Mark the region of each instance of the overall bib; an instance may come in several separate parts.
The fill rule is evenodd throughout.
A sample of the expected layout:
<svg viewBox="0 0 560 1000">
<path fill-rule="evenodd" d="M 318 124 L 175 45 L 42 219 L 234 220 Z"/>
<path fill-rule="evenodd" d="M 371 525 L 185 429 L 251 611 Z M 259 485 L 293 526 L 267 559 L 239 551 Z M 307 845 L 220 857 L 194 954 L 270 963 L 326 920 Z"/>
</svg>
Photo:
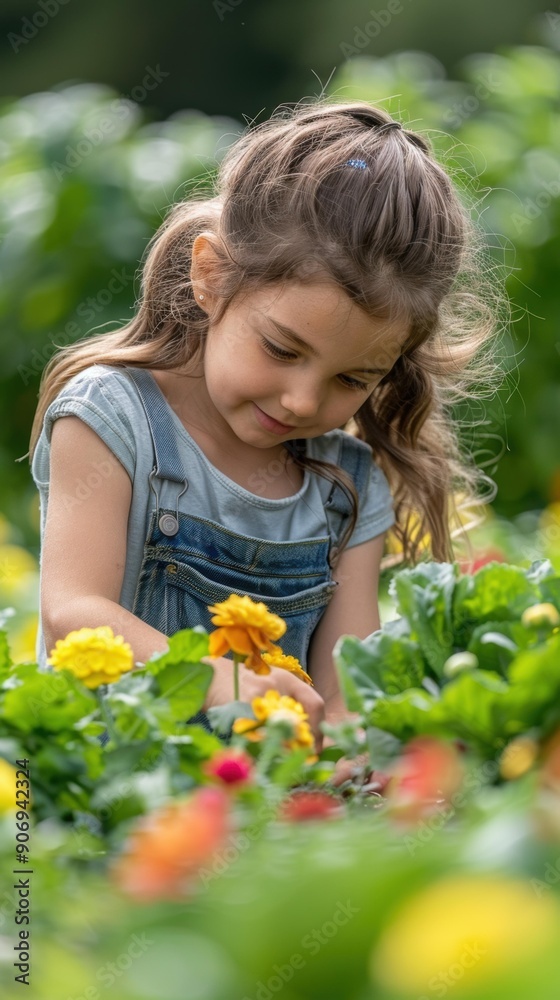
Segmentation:
<svg viewBox="0 0 560 1000">
<path fill-rule="evenodd" d="M 188 480 L 180 456 L 169 404 L 148 370 L 126 367 L 126 371 L 136 386 L 145 411 L 154 451 L 154 465 L 146 485 L 153 497 L 142 564 L 131 613 L 169 637 L 179 630 L 200 625 L 210 632 L 214 629 L 208 605 L 223 601 L 233 593 L 264 602 L 269 610 L 286 621 L 287 629 L 279 642 L 285 654 L 297 657 L 305 670 L 310 639 L 338 584 L 331 575 L 338 553 L 338 542 L 351 511 L 351 505 L 343 490 L 322 477 L 318 481 L 327 522 L 327 534 L 321 537 L 278 542 L 239 534 L 218 523 L 179 510 L 179 500 L 188 490 Z M 352 476 L 361 502 L 367 489 L 372 455 L 351 435 L 341 435 L 337 464 Z M 186 721 L 200 724 L 212 733 L 208 717 L 203 711 Z"/>
</svg>

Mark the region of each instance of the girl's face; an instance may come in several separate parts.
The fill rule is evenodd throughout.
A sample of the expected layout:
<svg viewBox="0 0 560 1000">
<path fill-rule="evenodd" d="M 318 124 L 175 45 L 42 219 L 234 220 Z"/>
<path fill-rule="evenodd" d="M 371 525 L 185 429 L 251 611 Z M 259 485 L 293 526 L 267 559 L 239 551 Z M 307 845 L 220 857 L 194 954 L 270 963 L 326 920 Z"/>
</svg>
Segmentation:
<svg viewBox="0 0 560 1000">
<path fill-rule="evenodd" d="M 208 405 L 215 410 L 213 424 L 221 418 L 244 444 L 269 450 L 285 440 L 315 437 L 342 426 L 354 415 L 398 358 L 408 335 L 407 323 L 372 319 L 361 310 L 333 283 L 304 284 L 293 282 L 255 292 L 230 305 L 221 321 L 209 328 L 204 359 L 204 379 Z"/>
</svg>

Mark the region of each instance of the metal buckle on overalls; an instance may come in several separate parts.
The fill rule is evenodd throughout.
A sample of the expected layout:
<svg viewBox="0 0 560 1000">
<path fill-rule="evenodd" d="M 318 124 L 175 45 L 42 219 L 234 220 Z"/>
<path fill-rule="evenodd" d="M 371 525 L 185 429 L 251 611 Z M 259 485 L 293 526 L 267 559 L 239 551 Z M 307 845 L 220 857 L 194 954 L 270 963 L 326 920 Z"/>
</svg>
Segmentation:
<svg viewBox="0 0 560 1000">
<path fill-rule="evenodd" d="M 167 513 L 165 513 L 158 517 L 158 524 L 160 529 L 163 534 L 169 537 L 176 535 L 179 529 L 178 512 L 178 501 L 188 487 L 188 482 L 185 478 L 182 482 L 184 483 L 183 488 L 177 496 L 175 515 Z M 153 480 L 156 476 L 156 466 L 149 475 L 149 481 L 150 487 L 153 491 L 156 497 L 157 515 L 159 515 L 159 495 L 154 485 Z"/>
</svg>

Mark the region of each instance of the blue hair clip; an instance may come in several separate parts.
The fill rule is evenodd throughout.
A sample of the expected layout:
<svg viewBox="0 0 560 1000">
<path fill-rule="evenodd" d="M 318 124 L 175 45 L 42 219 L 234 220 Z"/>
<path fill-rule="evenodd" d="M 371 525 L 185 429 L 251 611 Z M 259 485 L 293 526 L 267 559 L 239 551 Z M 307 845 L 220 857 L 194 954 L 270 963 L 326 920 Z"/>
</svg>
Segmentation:
<svg viewBox="0 0 560 1000">
<path fill-rule="evenodd" d="M 349 159 L 342 165 L 349 165 L 356 168 L 363 169 L 367 169 L 367 163 L 362 159 Z"/>
</svg>

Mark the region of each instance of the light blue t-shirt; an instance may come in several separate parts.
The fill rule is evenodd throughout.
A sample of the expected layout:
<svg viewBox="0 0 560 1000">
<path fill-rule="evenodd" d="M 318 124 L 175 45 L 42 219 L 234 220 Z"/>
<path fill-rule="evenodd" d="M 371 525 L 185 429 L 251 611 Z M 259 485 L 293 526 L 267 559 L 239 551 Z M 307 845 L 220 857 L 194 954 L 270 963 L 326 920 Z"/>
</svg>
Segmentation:
<svg viewBox="0 0 560 1000">
<path fill-rule="evenodd" d="M 53 422 L 60 416 L 76 415 L 95 431 L 122 464 L 132 481 L 132 496 L 128 522 L 126 563 L 119 604 L 131 612 L 139 578 L 153 497 L 148 484 L 148 477 L 155 463 L 152 442 L 143 405 L 134 383 L 120 368 L 97 364 L 87 368 L 71 379 L 47 409 L 31 467 L 32 475 L 40 494 L 40 527 L 43 540 L 48 501 L 50 466 L 50 445 Z M 306 470 L 301 488 L 294 495 L 279 499 L 271 499 L 248 490 L 230 479 L 211 463 L 169 405 L 169 411 L 176 431 L 179 452 L 190 486 L 179 500 L 178 510 L 214 521 L 237 533 L 274 541 L 293 541 L 328 535 L 327 521 L 316 475 Z M 385 475 L 372 459 L 366 502 L 360 506 L 358 518 L 347 548 L 367 541 L 387 530 L 395 521 L 391 496 Z M 336 429 L 306 442 L 309 457 L 336 463 L 339 435 L 346 432 Z M 88 477 L 92 482 L 78 483 L 76 490 L 67 500 L 69 515 L 76 503 L 102 482 L 103 466 Z M 40 617 L 36 653 L 41 666 L 47 665 Z M 164 491 L 160 496 L 162 506 L 167 505 Z M 175 507 L 175 495 L 168 505 Z M 258 492 L 258 480 L 252 483 Z"/>
</svg>

